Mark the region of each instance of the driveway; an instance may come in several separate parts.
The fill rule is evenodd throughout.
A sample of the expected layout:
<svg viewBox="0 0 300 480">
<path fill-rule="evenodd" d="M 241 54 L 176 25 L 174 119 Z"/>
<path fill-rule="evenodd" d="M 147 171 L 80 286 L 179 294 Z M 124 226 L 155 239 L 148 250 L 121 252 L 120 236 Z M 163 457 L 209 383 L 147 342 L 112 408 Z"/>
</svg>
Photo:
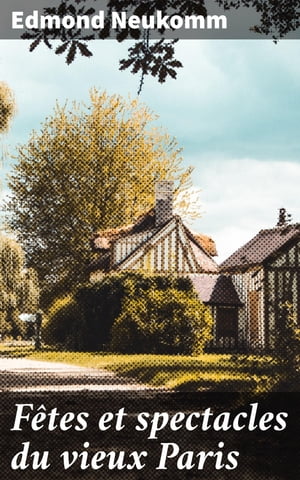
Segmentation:
<svg viewBox="0 0 300 480">
<path fill-rule="evenodd" d="M 62 363 L 56 363 L 31 360 L 20 358 L 0 358 L 0 392 L 31 392 L 54 391 L 92 391 L 135 390 L 154 390 L 150 387 L 136 382 L 132 379 L 121 377 L 112 372 L 89 368 L 79 367 Z"/>
</svg>

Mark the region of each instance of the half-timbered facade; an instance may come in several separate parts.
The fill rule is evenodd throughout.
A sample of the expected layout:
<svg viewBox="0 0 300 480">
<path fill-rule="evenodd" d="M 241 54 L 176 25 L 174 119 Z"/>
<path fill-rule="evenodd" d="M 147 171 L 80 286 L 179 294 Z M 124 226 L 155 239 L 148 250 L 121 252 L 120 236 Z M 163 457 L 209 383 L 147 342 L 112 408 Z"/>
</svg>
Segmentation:
<svg viewBox="0 0 300 480">
<path fill-rule="evenodd" d="M 106 272 L 133 270 L 151 272 L 159 274 L 175 273 L 183 275 L 193 273 L 217 273 L 218 267 L 213 258 L 216 253 L 215 245 L 212 239 L 204 235 L 194 234 L 186 227 L 178 215 L 173 215 L 172 204 L 172 182 L 165 181 L 157 183 L 156 192 L 156 203 L 155 207 L 139 218 L 135 224 L 115 229 L 98 232 L 93 239 L 93 245 L 99 256 L 91 265 L 91 281 L 98 281 Z"/>
<path fill-rule="evenodd" d="M 279 323 L 282 319 L 282 305 L 288 302 L 300 326 L 300 224 L 282 224 L 272 229 L 262 230 L 249 242 L 234 253 L 219 267 L 222 272 L 230 275 L 241 300 L 245 305 L 239 312 L 239 323 L 244 325 L 244 338 L 247 349 L 254 351 L 260 350 L 269 351 L 275 347 L 275 342 L 279 329 Z"/>
</svg>

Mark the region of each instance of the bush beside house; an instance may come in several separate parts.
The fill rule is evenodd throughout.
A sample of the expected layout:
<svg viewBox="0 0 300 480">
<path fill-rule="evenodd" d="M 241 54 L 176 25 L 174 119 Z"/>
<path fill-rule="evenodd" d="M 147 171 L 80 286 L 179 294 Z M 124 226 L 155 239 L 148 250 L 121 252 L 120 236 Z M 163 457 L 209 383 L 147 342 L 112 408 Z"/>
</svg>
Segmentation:
<svg viewBox="0 0 300 480">
<path fill-rule="evenodd" d="M 59 343 L 74 350 L 97 351 L 105 349 L 129 353 L 172 353 L 189 354 L 203 351 L 205 344 L 211 339 L 212 321 L 209 311 L 199 300 L 189 279 L 179 277 L 148 275 L 136 273 L 123 273 L 105 276 L 101 282 L 80 287 L 73 295 L 57 300 L 49 310 L 49 319 L 46 326 L 44 338 L 51 343 Z"/>
<path fill-rule="evenodd" d="M 207 341 L 211 339 L 210 335 L 212 324 L 207 308 L 190 292 L 181 291 L 174 288 L 167 288 L 163 290 L 148 289 L 143 295 L 125 299 L 122 307 L 122 311 L 112 326 L 112 350 L 124 353 L 186 354 L 201 353 Z"/>
</svg>

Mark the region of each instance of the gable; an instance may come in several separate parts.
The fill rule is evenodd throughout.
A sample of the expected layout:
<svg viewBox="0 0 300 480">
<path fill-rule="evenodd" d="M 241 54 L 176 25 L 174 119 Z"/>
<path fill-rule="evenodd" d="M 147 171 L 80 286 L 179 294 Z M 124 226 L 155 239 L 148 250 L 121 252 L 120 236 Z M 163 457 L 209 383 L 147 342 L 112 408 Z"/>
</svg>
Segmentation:
<svg viewBox="0 0 300 480">
<path fill-rule="evenodd" d="M 168 223 L 158 230 L 154 231 L 148 231 L 147 238 L 145 237 L 139 245 L 136 242 L 135 249 L 132 245 L 127 249 L 128 255 L 118 257 L 118 251 L 122 249 L 123 241 L 117 241 L 113 246 L 113 258 L 116 259 L 120 258 L 120 262 L 116 261 L 113 269 L 122 270 L 130 269 L 135 270 L 143 270 L 157 272 L 195 273 L 208 271 L 213 272 L 217 271 L 217 265 L 205 251 L 190 240 L 182 223 L 178 217 L 173 217 Z M 134 236 L 133 243 L 139 238 Z M 129 236 L 127 242 L 131 243 L 131 240 Z"/>
<path fill-rule="evenodd" d="M 297 242 L 290 244 L 284 249 L 277 254 L 276 258 L 272 258 L 268 263 L 269 266 L 274 268 L 279 267 L 300 267 L 300 241 Z"/>
</svg>

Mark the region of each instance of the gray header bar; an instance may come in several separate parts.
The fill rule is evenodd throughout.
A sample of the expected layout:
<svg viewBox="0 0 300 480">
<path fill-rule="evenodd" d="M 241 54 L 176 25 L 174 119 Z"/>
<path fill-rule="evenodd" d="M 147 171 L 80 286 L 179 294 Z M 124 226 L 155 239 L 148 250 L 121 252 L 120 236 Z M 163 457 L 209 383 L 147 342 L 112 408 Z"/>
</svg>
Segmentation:
<svg viewBox="0 0 300 480">
<path fill-rule="evenodd" d="M 280 37 L 280 32 L 276 31 L 277 25 L 268 34 L 258 33 L 256 27 L 261 25 L 261 15 L 252 8 L 243 8 L 224 10 L 217 0 L 206 0 L 204 3 L 207 10 L 207 15 L 181 15 L 170 7 L 166 13 L 156 9 L 152 15 L 135 15 L 133 11 L 120 10 L 107 14 L 107 0 L 89 0 L 77 2 L 73 0 L 66 1 L 58 0 L 11 0 L 0 5 L 0 39 L 18 39 L 26 37 L 33 40 L 39 36 L 44 36 L 49 40 L 60 40 L 85 39 L 114 38 L 118 37 L 138 39 L 143 33 L 148 32 L 151 39 L 167 38 L 198 39 L 271 39 L 275 37 Z M 300 29 L 295 28 L 296 22 L 292 31 L 285 38 L 300 38 Z M 72 9 L 57 10 L 61 4 Z M 277 3 L 284 9 L 287 2 L 282 1 Z M 110 25 L 109 36 L 106 37 L 108 24 Z M 161 28 L 163 32 L 158 32 L 157 27 Z"/>
</svg>

